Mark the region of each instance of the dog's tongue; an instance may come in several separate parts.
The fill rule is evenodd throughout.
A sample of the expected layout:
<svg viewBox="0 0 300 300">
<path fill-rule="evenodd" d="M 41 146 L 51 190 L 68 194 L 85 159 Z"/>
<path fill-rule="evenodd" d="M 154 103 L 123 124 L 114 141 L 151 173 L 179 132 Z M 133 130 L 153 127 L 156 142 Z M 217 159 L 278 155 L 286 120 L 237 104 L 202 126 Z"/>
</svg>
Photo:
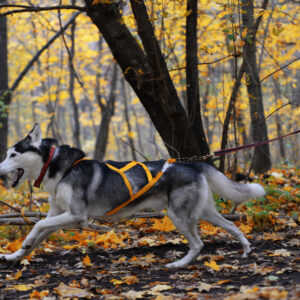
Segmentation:
<svg viewBox="0 0 300 300">
<path fill-rule="evenodd" d="M 16 170 L 15 175 L 13 181 L 11 182 L 11 186 L 14 187 L 17 185 L 24 172 L 22 169 L 17 169 L 17 172 Z"/>
</svg>

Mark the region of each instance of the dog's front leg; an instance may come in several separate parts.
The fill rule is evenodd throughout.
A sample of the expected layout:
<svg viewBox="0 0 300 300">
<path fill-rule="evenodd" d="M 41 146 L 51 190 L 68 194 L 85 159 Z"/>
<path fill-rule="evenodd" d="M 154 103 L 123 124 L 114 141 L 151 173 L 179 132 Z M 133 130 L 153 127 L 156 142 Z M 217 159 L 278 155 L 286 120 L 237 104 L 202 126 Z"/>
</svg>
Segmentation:
<svg viewBox="0 0 300 300">
<path fill-rule="evenodd" d="M 43 241 L 52 233 L 60 229 L 66 228 L 79 227 L 83 225 L 86 220 L 81 216 L 77 216 L 67 212 L 60 215 L 52 217 L 47 218 L 36 223 L 32 230 L 26 238 L 23 243 L 21 249 L 12 254 L 0 255 L 1 260 L 11 261 L 15 261 L 19 260 L 28 255 Z"/>
</svg>

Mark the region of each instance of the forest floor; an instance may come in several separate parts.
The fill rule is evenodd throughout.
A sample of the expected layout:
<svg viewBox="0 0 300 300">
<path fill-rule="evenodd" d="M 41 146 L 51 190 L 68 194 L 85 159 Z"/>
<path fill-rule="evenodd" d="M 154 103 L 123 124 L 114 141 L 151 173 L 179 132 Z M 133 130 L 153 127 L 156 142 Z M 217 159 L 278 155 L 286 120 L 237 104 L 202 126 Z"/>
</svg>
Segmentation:
<svg viewBox="0 0 300 300">
<path fill-rule="evenodd" d="M 264 232 L 251 234 L 250 240 L 252 247 L 252 252 L 248 259 L 241 259 L 242 252 L 240 245 L 226 234 L 207 237 L 204 241 L 205 245 L 199 257 L 188 266 L 181 269 L 168 269 L 163 265 L 183 255 L 188 249 L 187 245 L 178 241 L 178 234 L 174 232 L 163 233 L 165 237 L 169 242 L 151 246 L 137 246 L 129 248 L 111 249 L 90 249 L 86 251 L 81 248 L 53 252 L 49 249 L 44 249 L 43 254 L 37 254 L 29 260 L 24 260 L 16 264 L 2 262 L 0 266 L 0 299 L 56 299 L 61 298 L 78 299 L 135 299 L 139 298 L 152 299 L 300 299 L 300 270 L 299 265 L 300 249 L 299 228 L 294 227 L 276 232 Z M 146 232 L 141 238 L 147 238 Z"/>
<path fill-rule="evenodd" d="M 242 249 L 239 243 L 223 230 L 205 222 L 199 222 L 199 231 L 204 244 L 201 254 L 188 266 L 178 269 L 167 269 L 165 265 L 183 256 L 188 250 L 187 242 L 175 229 L 168 217 L 160 218 L 136 218 L 113 223 L 106 222 L 102 224 L 114 229 L 104 233 L 90 230 L 64 230 L 53 235 L 30 256 L 17 263 L 0 262 L 0 299 L 145 299 L 225 299 L 229 300 L 252 299 L 300 299 L 300 242 L 299 217 L 300 189 L 299 170 L 291 169 L 272 170 L 269 178 L 263 181 L 267 191 L 267 196 L 239 206 L 237 213 L 246 217 L 234 222 L 250 241 L 252 251 L 248 258 L 242 260 Z M 27 220 L 23 212 L 28 210 L 44 212 L 49 209 L 48 204 L 44 201 L 46 194 L 37 192 L 32 196 L 23 188 L 18 190 L 6 189 L 0 186 L 0 221 L 14 210 L 21 210 L 21 220 Z M 0 231 L 0 253 L 13 252 L 20 248 L 23 240 L 32 227 L 9 225 L 3 221 Z M 216 198 L 216 205 L 222 214 L 229 214 L 231 207 L 230 202 Z"/>
</svg>

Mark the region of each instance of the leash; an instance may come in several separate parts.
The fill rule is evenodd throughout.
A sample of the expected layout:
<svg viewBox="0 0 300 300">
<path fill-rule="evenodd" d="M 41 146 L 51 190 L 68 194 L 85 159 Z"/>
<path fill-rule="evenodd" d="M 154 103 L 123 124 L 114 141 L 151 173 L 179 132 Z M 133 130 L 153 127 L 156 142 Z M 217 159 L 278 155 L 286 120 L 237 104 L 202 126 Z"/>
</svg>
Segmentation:
<svg viewBox="0 0 300 300">
<path fill-rule="evenodd" d="M 236 147 L 232 148 L 215 151 L 213 153 L 201 156 L 200 157 L 196 156 L 188 158 L 178 158 L 176 159 L 178 162 L 199 161 L 216 158 L 216 157 L 230 153 L 255 147 L 270 143 L 287 137 L 296 134 L 300 132 L 300 129 L 297 130 L 293 132 L 279 137 L 264 141 L 259 142 Z"/>
<path fill-rule="evenodd" d="M 246 149 L 259 146 L 273 142 L 284 138 L 298 133 L 300 132 L 300 129 L 297 130 L 291 133 L 275 138 L 268 140 L 250 144 L 245 145 L 232 148 L 215 151 L 214 154 L 216 156 L 220 156 L 228 153 L 235 152 Z"/>
</svg>

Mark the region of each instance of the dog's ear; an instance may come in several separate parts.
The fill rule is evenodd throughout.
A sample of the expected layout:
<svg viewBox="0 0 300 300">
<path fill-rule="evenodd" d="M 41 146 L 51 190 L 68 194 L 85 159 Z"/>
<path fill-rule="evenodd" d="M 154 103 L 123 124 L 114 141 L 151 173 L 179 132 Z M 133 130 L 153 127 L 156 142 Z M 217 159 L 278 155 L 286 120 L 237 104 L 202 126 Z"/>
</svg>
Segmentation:
<svg viewBox="0 0 300 300">
<path fill-rule="evenodd" d="M 34 127 L 28 135 L 28 136 L 30 139 L 30 143 L 32 146 L 39 147 L 42 141 L 42 133 L 40 127 L 38 123 L 36 123 Z"/>
</svg>

